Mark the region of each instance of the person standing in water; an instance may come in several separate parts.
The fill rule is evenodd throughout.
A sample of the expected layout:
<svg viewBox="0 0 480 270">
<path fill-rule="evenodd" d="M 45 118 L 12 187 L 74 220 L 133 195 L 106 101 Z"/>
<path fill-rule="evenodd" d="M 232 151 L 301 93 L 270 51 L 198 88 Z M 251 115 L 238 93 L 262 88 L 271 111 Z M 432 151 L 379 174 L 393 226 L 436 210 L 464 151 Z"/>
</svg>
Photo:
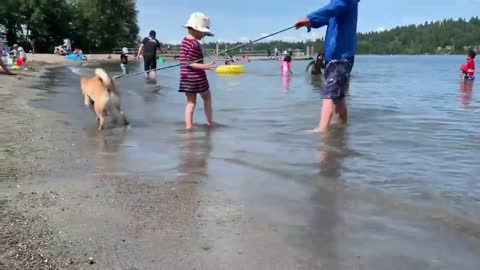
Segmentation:
<svg viewBox="0 0 480 270">
<path fill-rule="evenodd" d="M 160 50 L 161 46 L 160 42 L 156 38 L 156 32 L 153 30 L 151 30 L 148 37 L 144 38 L 138 50 L 137 58 L 138 60 L 142 54 L 144 59 L 144 64 L 145 78 L 154 81 L 156 80 L 156 74 L 155 70 L 157 67 L 157 49 Z"/>
<path fill-rule="evenodd" d="M 314 75 L 322 74 L 325 67 L 324 54 L 320 52 L 319 52 L 316 59 L 311 61 L 307 66 L 306 71 L 307 73 L 310 68 L 311 68 L 311 74 Z"/>
<path fill-rule="evenodd" d="M 325 74 L 325 81 L 321 91 L 322 97 L 322 109 L 319 126 L 312 131 L 316 132 L 325 132 L 328 130 L 334 111 L 337 113 L 342 124 L 347 124 L 347 108 L 345 100 L 345 93 L 349 84 L 350 73 L 352 69 L 357 42 L 356 32 L 357 28 L 358 6 L 359 0 L 331 0 L 329 4 L 310 14 L 305 18 L 298 19 L 295 24 L 296 28 L 306 27 L 319 28 L 323 26 L 328 26 L 325 41 L 325 56 L 326 64 L 324 72 Z"/>
<path fill-rule="evenodd" d="M 208 126 L 212 127 L 213 123 L 212 116 L 212 108 L 210 88 L 205 70 L 211 70 L 215 65 L 214 61 L 204 64 L 203 60 L 204 56 L 202 52 L 201 44 L 198 42 L 206 36 L 214 36 L 210 31 L 210 19 L 202 13 L 193 13 L 188 22 L 184 27 L 188 29 L 188 33 L 181 43 L 180 50 L 180 81 L 179 92 L 185 93 L 187 101 L 185 112 L 185 128 L 190 131 L 193 127 L 193 116 L 197 100 L 197 94 L 200 94 L 204 102 L 204 108 Z"/>
<path fill-rule="evenodd" d="M 475 78 L 475 64 L 474 59 L 476 56 L 475 50 L 474 52 L 473 49 L 469 48 L 466 53 L 466 57 L 467 61 L 466 64 L 462 65 L 461 67 L 462 75 L 463 79 L 473 81 Z"/>
<path fill-rule="evenodd" d="M 291 61 L 292 59 L 290 55 L 286 55 L 283 60 L 281 66 L 281 75 L 284 76 L 289 76 L 293 74 L 291 70 Z"/>
</svg>

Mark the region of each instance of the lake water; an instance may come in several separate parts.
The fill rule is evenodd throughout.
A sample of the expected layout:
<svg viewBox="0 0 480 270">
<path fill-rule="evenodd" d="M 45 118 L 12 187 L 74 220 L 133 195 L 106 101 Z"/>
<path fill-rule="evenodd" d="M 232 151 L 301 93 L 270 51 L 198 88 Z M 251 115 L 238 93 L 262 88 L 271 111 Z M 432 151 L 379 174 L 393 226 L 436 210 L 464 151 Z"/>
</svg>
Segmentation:
<svg viewBox="0 0 480 270">
<path fill-rule="evenodd" d="M 301 251 L 307 261 L 317 257 L 326 258 L 326 269 L 392 269 L 390 265 L 399 264 L 410 267 L 400 269 L 478 269 L 480 258 L 480 97 L 476 92 L 477 85 L 467 85 L 458 79 L 458 68 L 465 60 L 463 56 L 357 56 L 353 71 L 348 102 L 350 122 L 346 129 L 335 127 L 326 135 L 310 134 L 305 131 L 317 126 L 321 106 L 320 79 L 312 77 L 304 72 L 307 62 L 292 61 L 293 76 L 287 80 L 280 78 L 280 62 L 261 61 L 245 64 L 245 74 L 227 76 L 209 72 L 216 128 L 210 131 L 204 127 L 203 105 L 200 98 L 195 115 L 196 130 L 191 134 L 183 132 L 185 97 L 177 92 L 179 73 L 177 68 L 159 71 L 157 85 L 145 84 L 142 75 L 117 80 L 123 99 L 123 109 L 131 123 L 131 130 L 109 127 L 105 131 L 97 132 L 94 114 L 85 111 L 79 88 L 78 73 L 93 74 L 92 68 L 78 66 L 51 70 L 48 88 L 56 93 L 36 104 L 65 114 L 89 136 L 94 136 L 91 152 L 116 153 L 115 158 L 104 162 L 102 169 L 154 177 L 172 181 L 185 174 L 206 180 L 201 189 L 204 195 L 221 190 L 222 196 L 240 205 L 244 216 L 256 218 L 258 224 L 283 224 L 282 239 L 276 245 L 285 245 L 294 257 Z M 104 65 L 113 75 L 121 72 L 118 64 Z M 238 240 L 228 238 L 217 245 L 234 245 Z M 140 64 L 130 63 L 130 72 L 141 71 Z M 350 268 L 363 258 L 364 268 Z"/>
</svg>

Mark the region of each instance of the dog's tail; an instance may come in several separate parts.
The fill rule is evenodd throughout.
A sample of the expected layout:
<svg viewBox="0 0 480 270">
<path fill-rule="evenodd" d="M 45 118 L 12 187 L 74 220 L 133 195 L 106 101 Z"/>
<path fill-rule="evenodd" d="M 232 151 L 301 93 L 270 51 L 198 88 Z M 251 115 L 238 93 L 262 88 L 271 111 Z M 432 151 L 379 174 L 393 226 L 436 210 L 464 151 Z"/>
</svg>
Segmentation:
<svg viewBox="0 0 480 270">
<path fill-rule="evenodd" d="M 100 78 L 105 88 L 110 89 L 112 88 L 112 81 L 110 77 L 106 72 L 104 69 L 98 68 L 95 71 L 95 75 Z"/>
</svg>

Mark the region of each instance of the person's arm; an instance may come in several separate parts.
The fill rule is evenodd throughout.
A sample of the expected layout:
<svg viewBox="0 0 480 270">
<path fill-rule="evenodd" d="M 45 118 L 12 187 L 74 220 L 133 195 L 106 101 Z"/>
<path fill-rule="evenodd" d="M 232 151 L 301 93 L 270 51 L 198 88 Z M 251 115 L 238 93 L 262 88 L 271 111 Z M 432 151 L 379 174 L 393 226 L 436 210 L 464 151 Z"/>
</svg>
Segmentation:
<svg viewBox="0 0 480 270">
<path fill-rule="evenodd" d="M 212 61 L 206 64 L 196 63 L 194 63 L 190 64 L 189 66 L 194 69 L 203 70 L 211 70 L 215 65 L 216 64 L 215 61 Z"/>
<path fill-rule="evenodd" d="M 474 66 L 472 61 L 468 61 L 467 64 L 467 73 L 475 72 Z"/>
<path fill-rule="evenodd" d="M 141 44 L 138 50 L 138 52 L 136 57 L 138 60 L 143 52 L 143 48 L 144 46 L 145 45 Z"/>
<path fill-rule="evenodd" d="M 329 4 L 318 10 L 311 13 L 304 18 L 297 20 L 296 25 L 297 29 L 302 27 L 309 26 L 313 28 L 319 28 L 328 24 L 330 18 L 336 17 L 342 12 L 351 4 L 357 0 L 331 0 Z"/>
<path fill-rule="evenodd" d="M 207 64 L 197 63 L 202 59 L 198 59 L 198 55 L 200 55 L 200 53 L 194 53 L 198 51 L 202 52 L 200 47 L 192 47 L 194 48 L 189 48 L 184 52 L 186 55 L 186 60 L 189 67 L 193 69 L 202 70 L 210 70 L 216 65 L 215 61 L 211 61 Z"/>
<path fill-rule="evenodd" d="M 157 52 L 161 54 L 162 53 L 161 46 L 162 46 L 160 42 L 157 40 L 156 41 L 156 46 Z"/>
<path fill-rule="evenodd" d="M 313 60 L 307 65 L 305 72 L 308 72 L 309 68 L 316 62 Z"/>
<path fill-rule="evenodd" d="M 139 47 L 138 52 L 136 57 L 138 60 L 143 52 L 145 42 L 146 38 L 144 38 L 144 39 Z"/>
</svg>

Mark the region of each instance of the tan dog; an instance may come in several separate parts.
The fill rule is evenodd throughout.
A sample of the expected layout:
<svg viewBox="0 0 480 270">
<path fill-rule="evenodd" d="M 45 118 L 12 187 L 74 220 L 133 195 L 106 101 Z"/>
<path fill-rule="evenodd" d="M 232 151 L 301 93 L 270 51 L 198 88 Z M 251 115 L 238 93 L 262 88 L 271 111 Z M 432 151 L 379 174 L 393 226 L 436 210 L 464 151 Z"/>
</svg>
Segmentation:
<svg viewBox="0 0 480 270">
<path fill-rule="evenodd" d="M 113 81 L 107 73 L 102 69 L 95 69 L 95 76 L 91 78 L 85 77 L 81 77 L 81 89 L 84 96 L 84 101 L 87 108 L 93 103 L 93 108 L 97 116 L 97 120 L 99 125 L 99 130 L 104 128 L 105 116 L 110 115 L 112 116 L 115 122 L 121 117 L 125 125 L 129 125 L 129 124 L 120 107 L 120 96 Z"/>
</svg>

